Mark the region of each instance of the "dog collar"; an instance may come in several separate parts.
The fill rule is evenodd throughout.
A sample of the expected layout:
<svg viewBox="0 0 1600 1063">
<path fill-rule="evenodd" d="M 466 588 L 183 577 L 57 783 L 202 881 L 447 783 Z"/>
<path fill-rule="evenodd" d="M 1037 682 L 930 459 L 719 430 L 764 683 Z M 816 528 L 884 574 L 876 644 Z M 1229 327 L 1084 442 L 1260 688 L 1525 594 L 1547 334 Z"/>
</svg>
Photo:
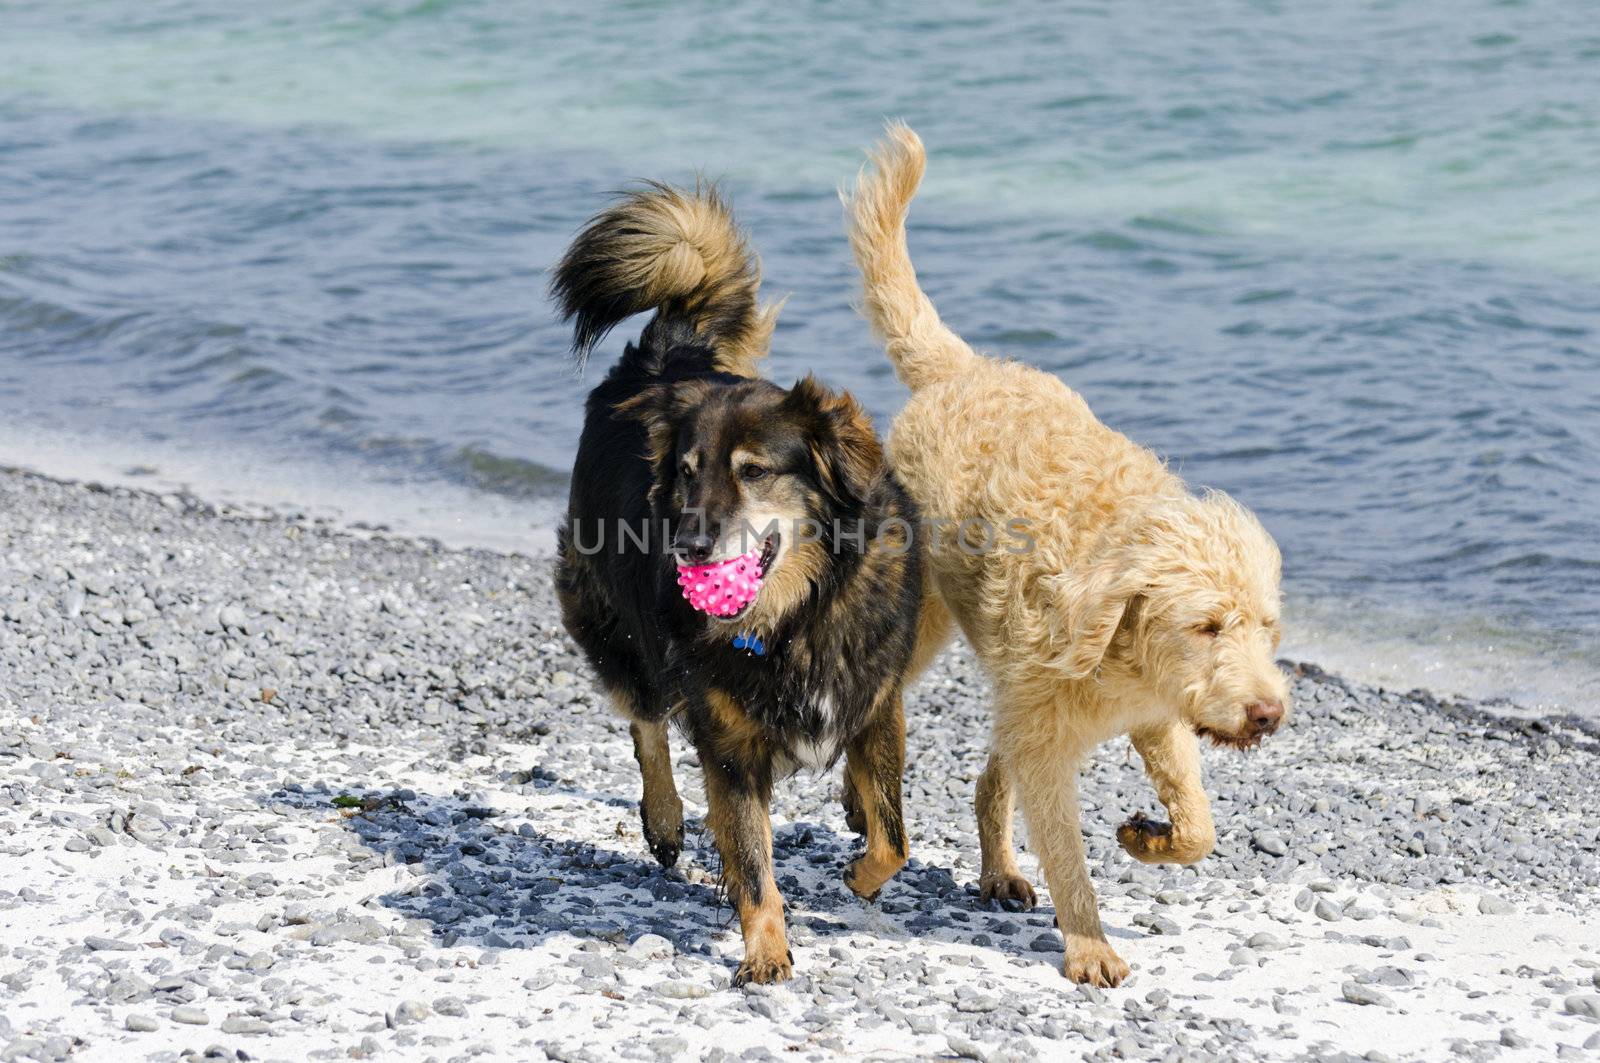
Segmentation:
<svg viewBox="0 0 1600 1063">
<path fill-rule="evenodd" d="M 747 650 L 757 656 L 765 656 L 765 646 L 761 639 L 754 635 L 739 634 L 732 639 L 732 646 L 737 650 Z"/>
</svg>

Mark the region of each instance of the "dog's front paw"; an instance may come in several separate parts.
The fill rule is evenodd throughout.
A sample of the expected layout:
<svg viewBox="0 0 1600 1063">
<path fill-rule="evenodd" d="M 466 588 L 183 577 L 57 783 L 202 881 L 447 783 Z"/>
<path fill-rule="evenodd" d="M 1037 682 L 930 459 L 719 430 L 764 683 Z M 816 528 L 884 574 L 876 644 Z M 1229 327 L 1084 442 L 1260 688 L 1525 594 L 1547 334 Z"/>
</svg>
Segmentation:
<svg viewBox="0 0 1600 1063">
<path fill-rule="evenodd" d="M 1064 935 L 1065 949 L 1063 972 L 1068 979 L 1076 983 L 1108 988 L 1117 986 L 1129 975 L 1130 969 L 1106 940 L 1074 935 Z"/>
<path fill-rule="evenodd" d="M 678 860 L 684 845 L 685 831 L 681 802 L 675 806 L 651 809 L 641 806 L 641 816 L 644 838 L 651 853 L 664 868 L 673 868 Z"/>
<path fill-rule="evenodd" d="M 852 862 L 846 870 L 844 878 L 846 886 L 858 896 L 869 903 L 876 900 L 884 884 L 905 864 L 905 859 L 895 857 L 877 858 L 869 853 Z"/>
<path fill-rule="evenodd" d="M 1022 874 L 1015 872 L 1003 872 L 983 875 L 980 879 L 980 899 L 984 902 L 996 901 L 1009 910 L 1032 910 L 1037 903 L 1035 891 L 1030 883 Z"/>
<path fill-rule="evenodd" d="M 867 832 L 866 820 L 857 795 L 853 786 L 847 780 L 840 797 L 845 816 L 845 822 L 848 829 L 859 835 L 865 836 Z"/>
<path fill-rule="evenodd" d="M 1211 852 L 1215 838 L 1210 835 L 1203 837 L 1179 835 L 1169 823 L 1149 819 L 1138 813 L 1117 829 L 1117 839 L 1122 848 L 1137 860 L 1147 864 L 1170 863 L 1188 864 L 1198 861 Z"/>
<path fill-rule="evenodd" d="M 1170 850 L 1172 829 L 1170 824 L 1149 819 L 1141 814 L 1136 814 L 1118 828 L 1116 836 L 1121 847 L 1130 855 L 1143 863 L 1160 863 L 1171 859 L 1165 854 Z"/>
<path fill-rule="evenodd" d="M 741 963 L 734 977 L 733 984 L 736 988 L 751 984 L 768 984 L 789 980 L 792 976 L 793 954 L 786 950 L 780 954 L 761 956 L 750 955 Z"/>
<path fill-rule="evenodd" d="M 647 842 L 651 852 L 663 868 L 672 869 L 676 864 L 682 851 L 684 840 L 684 831 L 680 825 L 675 837 L 669 837 Z"/>
</svg>

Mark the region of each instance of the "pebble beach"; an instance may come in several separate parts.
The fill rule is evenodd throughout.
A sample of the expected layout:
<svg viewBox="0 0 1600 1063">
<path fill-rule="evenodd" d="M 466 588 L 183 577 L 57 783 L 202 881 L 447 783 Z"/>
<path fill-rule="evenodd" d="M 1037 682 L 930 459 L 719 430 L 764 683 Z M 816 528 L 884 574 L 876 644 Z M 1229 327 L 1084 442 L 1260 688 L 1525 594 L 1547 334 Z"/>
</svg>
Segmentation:
<svg viewBox="0 0 1600 1063">
<path fill-rule="evenodd" d="M 736 921 L 716 890 L 717 867 L 694 753 L 675 740 L 675 773 L 691 818 L 680 866 L 665 872 L 646 853 L 634 805 L 640 785 L 625 724 L 610 713 L 559 621 L 545 556 L 460 549 L 293 513 L 212 504 L 188 495 L 57 481 L 10 469 L 0 480 L 0 1060 L 609 1059 L 1224 1059 L 1511 1060 L 1600 1059 L 1600 729 L 1578 717 L 1504 718 L 1459 699 L 1369 687 L 1294 661 L 1294 715 L 1258 752 L 1205 751 L 1218 851 L 1194 868 L 1141 867 L 1119 851 L 1113 832 L 1132 813 L 1161 811 L 1125 740 L 1100 748 L 1081 781 L 1086 844 L 1108 934 L 1134 975 L 1115 991 L 1072 986 L 1060 976 L 1060 939 L 1035 860 L 1021 859 L 1042 894 L 1038 910 L 1016 913 L 978 902 L 973 790 L 987 750 L 987 685 L 964 647 L 948 651 L 909 693 L 906 809 L 913 859 L 872 905 L 854 898 L 840 878 L 860 840 L 844 827 L 837 774 L 801 773 L 781 785 L 773 808 L 777 875 L 785 894 L 797 977 L 776 987 L 729 988 L 741 947 Z"/>
</svg>

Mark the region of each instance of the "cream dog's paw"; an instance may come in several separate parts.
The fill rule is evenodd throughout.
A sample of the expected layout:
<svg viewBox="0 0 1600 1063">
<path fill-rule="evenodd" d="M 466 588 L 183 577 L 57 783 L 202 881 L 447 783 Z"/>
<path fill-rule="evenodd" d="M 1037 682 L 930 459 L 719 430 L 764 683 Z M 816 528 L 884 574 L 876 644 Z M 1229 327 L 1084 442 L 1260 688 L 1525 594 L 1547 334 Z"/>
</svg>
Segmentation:
<svg viewBox="0 0 1600 1063">
<path fill-rule="evenodd" d="M 1169 823 L 1149 819 L 1137 813 L 1117 829 L 1117 839 L 1122 848 L 1137 860 L 1146 864 L 1169 863 L 1189 864 L 1200 860 L 1211 852 L 1214 844 L 1214 836 L 1190 837 L 1177 834 Z"/>
<path fill-rule="evenodd" d="M 985 902 L 996 901 L 1009 910 L 1031 910 L 1037 904 L 1036 893 L 1028 880 L 1020 872 L 999 872 L 981 876 L 980 881 L 980 899 Z"/>
<path fill-rule="evenodd" d="M 1066 977 L 1076 983 L 1108 988 L 1118 986 L 1129 974 L 1131 970 L 1106 940 L 1065 934 L 1065 953 L 1063 971 Z"/>
</svg>

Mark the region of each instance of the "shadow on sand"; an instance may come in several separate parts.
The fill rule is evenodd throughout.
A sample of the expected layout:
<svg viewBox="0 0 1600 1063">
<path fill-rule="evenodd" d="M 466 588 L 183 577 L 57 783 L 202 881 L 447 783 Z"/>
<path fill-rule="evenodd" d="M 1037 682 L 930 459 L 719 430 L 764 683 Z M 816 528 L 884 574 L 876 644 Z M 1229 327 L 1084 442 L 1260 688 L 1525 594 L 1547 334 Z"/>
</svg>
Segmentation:
<svg viewBox="0 0 1600 1063">
<path fill-rule="evenodd" d="M 562 798 L 567 807 L 543 828 L 524 814 L 477 807 L 458 797 L 378 790 L 347 798 L 326 789 L 279 790 L 269 803 L 323 819 L 336 815 L 360 843 L 346 850 L 361 868 L 408 865 L 413 874 L 379 900 L 384 906 L 425 923 L 440 945 L 492 948 L 530 948 L 555 935 L 601 939 L 625 945 L 650 932 L 671 941 L 680 954 L 716 955 L 713 941 L 738 932 L 732 911 L 714 882 L 719 864 L 713 841 L 698 819 L 689 820 L 685 851 L 675 869 L 664 869 L 644 852 L 633 801 L 568 790 L 534 779 L 530 786 Z M 934 942 L 992 948 L 1028 964 L 1059 965 L 1061 944 L 1050 906 L 1017 913 L 981 903 L 972 887 L 959 885 L 946 868 L 911 859 L 873 906 L 864 904 L 843 886 L 843 870 L 860 849 L 860 839 L 816 824 L 795 822 L 774 831 L 775 872 L 786 901 L 790 928 L 803 927 L 825 945 L 827 936 L 914 937 Z M 559 837 L 560 829 L 588 816 L 618 834 L 617 848 Z M 1108 927 L 1114 938 L 1143 936 Z"/>
</svg>

